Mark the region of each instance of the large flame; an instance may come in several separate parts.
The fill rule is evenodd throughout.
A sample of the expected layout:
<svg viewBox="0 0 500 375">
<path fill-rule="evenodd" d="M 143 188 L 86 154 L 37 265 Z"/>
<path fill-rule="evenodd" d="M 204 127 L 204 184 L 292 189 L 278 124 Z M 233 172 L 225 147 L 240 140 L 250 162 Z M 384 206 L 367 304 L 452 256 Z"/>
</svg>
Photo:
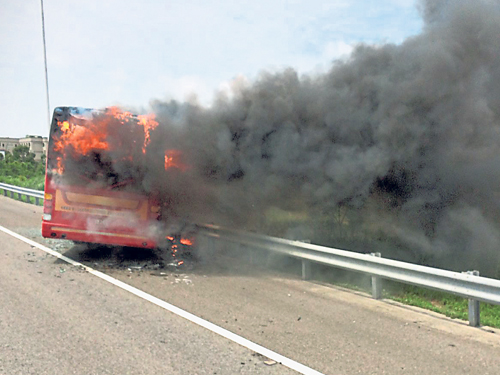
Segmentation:
<svg viewBox="0 0 500 375">
<path fill-rule="evenodd" d="M 106 133 L 104 128 L 100 129 L 93 124 L 89 127 L 82 126 L 68 121 L 59 122 L 58 125 L 62 131 L 62 135 L 54 142 L 54 150 L 58 152 L 66 150 L 69 145 L 71 145 L 73 154 L 87 155 L 91 150 L 104 150 L 109 148 L 109 145 L 106 140 Z"/>
<path fill-rule="evenodd" d="M 129 112 L 123 111 L 117 107 L 109 107 L 102 115 L 96 116 L 91 120 L 83 120 L 71 117 L 68 121 L 58 122 L 59 129 L 62 131 L 54 137 L 54 150 L 60 154 L 57 158 L 57 172 L 61 174 L 64 172 L 64 160 L 68 157 L 75 157 L 88 155 L 92 152 L 104 150 L 111 150 L 115 147 L 128 147 L 119 142 L 111 143 L 109 139 L 110 134 L 114 133 L 119 135 L 121 131 L 127 131 L 121 126 L 138 126 L 142 129 L 144 141 L 142 147 L 142 151 L 145 155 L 150 139 L 150 132 L 159 125 L 153 114 L 136 116 Z"/>
</svg>

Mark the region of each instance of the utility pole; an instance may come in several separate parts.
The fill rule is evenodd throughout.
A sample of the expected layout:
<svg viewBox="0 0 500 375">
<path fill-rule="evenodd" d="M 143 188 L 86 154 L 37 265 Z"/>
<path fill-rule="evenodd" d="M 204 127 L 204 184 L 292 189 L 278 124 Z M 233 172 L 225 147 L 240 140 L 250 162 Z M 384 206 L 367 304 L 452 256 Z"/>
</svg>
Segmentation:
<svg viewBox="0 0 500 375">
<path fill-rule="evenodd" d="M 48 124 L 50 128 L 50 107 L 49 94 L 48 75 L 47 62 L 46 43 L 45 32 L 44 13 L 43 0 L 39 0 L 41 1 L 41 7 L 42 29 L 43 40 L 44 54 L 45 74 L 46 90 L 47 112 L 47 113 Z"/>
</svg>

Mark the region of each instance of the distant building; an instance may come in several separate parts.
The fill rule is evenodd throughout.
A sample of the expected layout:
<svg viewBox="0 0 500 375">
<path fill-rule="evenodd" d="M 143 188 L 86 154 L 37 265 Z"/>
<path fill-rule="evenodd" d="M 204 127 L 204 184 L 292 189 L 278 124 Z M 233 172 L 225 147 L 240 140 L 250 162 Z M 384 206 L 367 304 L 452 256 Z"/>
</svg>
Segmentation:
<svg viewBox="0 0 500 375">
<path fill-rule="evenodd" d="M 8 152 L 12 152 L 14 148 L 18 146 L 19 144 L 19 139 L 17 138 L 0 138 L 0 151 Z"/>
<path fill-rule="evenodd" d="M 42 155 L 46 154 L 47 149 L 48 145 L 48 138 L 46 137 L 32 135 L 28 135 L 23 138 L 12 138 L 0 137 L 0 153 L 4 155 L 6 151 L 11 153 L 17 147 L 23 145 L 29 147 L 29 151 L 35 154 L 35 160 L 41 160 Z"/>
</svg>

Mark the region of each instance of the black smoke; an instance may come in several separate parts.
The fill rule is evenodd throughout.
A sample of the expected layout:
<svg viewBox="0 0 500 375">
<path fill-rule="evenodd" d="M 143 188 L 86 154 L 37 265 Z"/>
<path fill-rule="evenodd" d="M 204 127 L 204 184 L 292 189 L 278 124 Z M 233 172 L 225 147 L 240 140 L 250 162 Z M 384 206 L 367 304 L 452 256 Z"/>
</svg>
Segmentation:
<svg viewBox="0 0 500 375">
<path fill-rule="evenodd" d="M 162 191 L 170 200 L 173 215 L 194 221 L 206 220 L 265 230 L 265 213 L 270 207 L 308 213 L 310 233 L 324 233 L 339 220 L 339 211 L 348 216 L 342 225 L 345 230 L 364 234 L 366 241 L 385 239 L 421 262 L 455 269 L 476 268 L 489 275 L 496 274 L 500 258 L 500 1 L 421 1 L 418 5 L 425 23 L 423 31 L 400 44 L 358 45 L 348 60 L 336 61 L 325 75 L 300 76 L 292 68 L 273 74 L 263 72 L 253 84 L 239 85 L 229 97 L 221 93 L 210 108 L 184 103 L 154 101 L 152 106 L 160 125 L 152 136 L 150 149 L 180 148 L 191 168 L 187 172 L 149 173 L 144 182 L 146 188 Z M 335 238 L 329 238 L 329 245 L 335 245 Z"/>
</svg>

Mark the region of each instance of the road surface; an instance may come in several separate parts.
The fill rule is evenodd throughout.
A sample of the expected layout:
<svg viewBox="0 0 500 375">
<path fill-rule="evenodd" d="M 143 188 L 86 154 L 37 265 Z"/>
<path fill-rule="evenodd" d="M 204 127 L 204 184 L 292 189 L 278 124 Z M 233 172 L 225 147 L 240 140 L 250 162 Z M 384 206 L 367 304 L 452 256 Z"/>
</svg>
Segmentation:
<svg viewBox="0 0 500 375">
<path fill-rule="evenodd" d="M 184 270 L 159 270 L 149 261 L 138 258 L 119 262 L 113 257 L 105 259 L 78 246 L 40 239 L 40 208 L 0 196 L 0 225 L 54 248 L 73 259 L 81 261 L 112 276 L 274 351 L 325 374 L 500 374 L 500 338 L 496 330 L 470 328 L 464 322 L 451 320 L 433 313 L 387 301 L 377 301 L 364 294 L 303 281 L 292 275 L 249 265 L 245 257 L 240 259 L 217 254 Z M 236 344 L 166 311 L 0 232 L 0 330 L 0 374 L 157 374 L 234 374 L 241 373 L 286 374 L 295 372 L 279 364 L 266 366 L 266 359 Z"/>
</svg>

